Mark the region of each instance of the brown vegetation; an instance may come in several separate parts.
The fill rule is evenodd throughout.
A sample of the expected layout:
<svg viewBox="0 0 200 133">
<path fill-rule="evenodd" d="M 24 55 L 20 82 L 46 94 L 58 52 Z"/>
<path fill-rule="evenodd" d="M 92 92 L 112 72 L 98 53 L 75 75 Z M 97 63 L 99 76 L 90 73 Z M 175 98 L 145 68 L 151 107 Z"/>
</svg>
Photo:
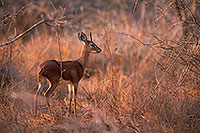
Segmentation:
<svg viewBox="0 0 200 133">
<path fill-rule="evenodd" d="M 0 13 L 1 17 L 0 30 L 0 44 L 7 42 L 26 30 L 34 24 L 43 19 L 57 19 L 62 18 L 62 21 L 52 22 L 47 25 L 44 23 L 38 26 L 13 43 L 0 47 L 0 132 L 101 132 L 200 132 L 200 31 L 200 4 L 198 0 L 145 1 L 133 0 L 115 0 L 111 1 L 103 0 L 76 0 L 72 1 L 68 0 L 39 0 L 32 2 L 29 0 L 0 0 Z M 77 117 L 67 115 L 68 105 L 61 104 L 65 97 L 68 93 L 65 85 L 59 85 L 52 95 L 50 101 L 51 107 L 51 113 L 48 113 L 47 108 L 43 94 L 46 88 L 44 88 L 39 97 L 39 111 L 40 115 L 36 117 L 33 116 L 33 108 L 34 96 L 37 89 L 37 82 L 36 77 L 38 64 L 47 59 L 66 60 L 71 59 L 76 59 L 79 55 L 81 47 L 81 43 L 76 36 L 79 31 L 83 31 L 88 34 L 92 32 L 95 43 L 103 50 L 101 54 L 97 55 L 91 55 L 89 64 L 82 80 L 79 85 L 77 97 Z"/>
</svg>

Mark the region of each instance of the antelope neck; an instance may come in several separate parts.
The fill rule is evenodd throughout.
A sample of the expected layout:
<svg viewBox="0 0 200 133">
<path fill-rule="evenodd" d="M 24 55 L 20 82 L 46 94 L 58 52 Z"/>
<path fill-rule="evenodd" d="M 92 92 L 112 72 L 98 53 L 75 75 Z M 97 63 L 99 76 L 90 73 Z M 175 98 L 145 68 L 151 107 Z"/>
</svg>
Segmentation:
<svg viewBox="0 0 200 133">
<path fill-rule="evenodd" d="M 83 67 L 84 70 L 87 65 L 88 61 L 88 60 L 90 53 L 91 52 L 87 51 L 85 44 L 83 44 L 80 56 L 78 60 L 78 61 Z"/>
</svg>

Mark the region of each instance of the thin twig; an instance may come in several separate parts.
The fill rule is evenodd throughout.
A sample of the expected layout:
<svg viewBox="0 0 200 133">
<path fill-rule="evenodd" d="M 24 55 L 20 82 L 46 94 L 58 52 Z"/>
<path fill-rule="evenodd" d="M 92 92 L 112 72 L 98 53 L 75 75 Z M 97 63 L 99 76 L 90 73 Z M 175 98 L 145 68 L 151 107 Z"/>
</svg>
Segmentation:
<svg viewBox="0 0 200 133">
<path fill-rule="evenodd" d="M 138 5 L 138 1 L 140 0 L 136 0 L 136 1 L 133 8 L 132 12 L 135 12 Z"/>
<path fill-rule="evenodd" d="M 140 43 L 146 46 L 150 46 L 150 45 L 143 42 L 132 35 L 125 33 L 121 32 L 117 32 L 117 34 L 125 35 L 130 37 L 134 39 Z"/>
<path fill-rule="evenodd" d="M 160 53 L 153 47 L 151 46 L 154 44 L 148 44 L 143 42 L 132 35 L 126 33 L 120 32 L 115 32 L 118 34 L 125 35 L 130 37 L 137 41 L 145 46 L 149 47 L 155 51 L 156 51 L 156 53 L 160 55 L 161 57 L 165 57 Z"/>
<path fill-rule="evenodd" d="M 186 76 L 189 71 L 189 69 L 190 65 L 185 66 L 185 69 L 183 69 L 179 79 L 175 87 L 175 89 L 172 93 L 171 97 L 169 98 L 165 104 L 165 106 L 168 102 L 169 104 L 169 101 L 173 98 L 176 93 L 180 88 L 179 86 L 180 86 L 183 81 L 186 77 Z"/>
<path fill-rule="evenodd" d="M 170 7 L 174 4 L 176 0 L 173 0 L 162 13 L 162 15 L 161 16 L 157 18 L 155 22 L 157 22 L 164 17 L 164 16 Z"/>
<path fill-rule="evenodd" d="M 12 14 L 1 21 L 1 23 L 2 23 L 6 24 L 8 21 L 10 19 L 14 17 L 15 17 L 21 13 L 23 13 L 24 10 L 32 4 L 32 2 L 29 3 L 19 9 L 17 12 Z M 10 14 L 10 13 L 9 12 L 9 14 Z"/>
<path fill-rule="evenodd" d="M 157 63 L 156 61 L 154 68 L 156 81 L 158 84 L 159 79 L 158 81 L 157 75 L 157 73 L 156 66 L 157 68 Z"/>
<path fill-rule="evenodd" d="M 84 91 L 88 96 L 88 97 L 91 101 L 95 101 L 92 97 L 83 86 L 82 88 Z"/>
<path fill-rule="evenodd" d="M 184 7 L 188 12 L 193 21 L 196 26 L 200 27 L 200 26 L 197 22 L 197 21 L 194 16 L 192 12 L 188 7 L 183 0 L 180 0 L 181 2 L 184 6 Z"/>
<path fill-rule="evenodd" d="M 148 96 L 150 98 L 147 98 L 147 101 L 152 98 L 152 94 L 156 91 L 160 84 L 164 76 L 164 73 L 159 80 L 157 84 L 153 89 Z M 175 58 L 167 68 L 164 72 L 165 73 L 168 71 L 175 62 L 180 55 L 181 53 L 180 51 Z M 145 103 L 146 103 L 146 102 L 145 101 Z M 144 105 L 145 105 L 145 104 L 144 103 Z"/>
</svg>

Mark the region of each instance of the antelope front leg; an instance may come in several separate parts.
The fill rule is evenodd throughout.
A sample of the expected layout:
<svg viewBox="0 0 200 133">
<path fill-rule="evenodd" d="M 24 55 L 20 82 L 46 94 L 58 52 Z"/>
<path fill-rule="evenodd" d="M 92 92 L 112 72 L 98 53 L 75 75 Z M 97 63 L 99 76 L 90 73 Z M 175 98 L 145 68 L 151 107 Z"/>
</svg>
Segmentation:
<svg viewBox="0 0 200 133">
<path fill-rule="evenodd" d="M 70 84 L 68 84 L 69 96 L 69 117 L 71 113 L 71 109 L 72 95 L 72 85 Z"/>
<path fill-rule="evenodd" d="M 78 83 L 75 83 L 73 86 L 72 91 L 73 89 L 73 93 L 74 103 L 74 112 L 75 116 L 77 116 L 76 111 L 76 97 L 77 93 Z"/>
</svg>

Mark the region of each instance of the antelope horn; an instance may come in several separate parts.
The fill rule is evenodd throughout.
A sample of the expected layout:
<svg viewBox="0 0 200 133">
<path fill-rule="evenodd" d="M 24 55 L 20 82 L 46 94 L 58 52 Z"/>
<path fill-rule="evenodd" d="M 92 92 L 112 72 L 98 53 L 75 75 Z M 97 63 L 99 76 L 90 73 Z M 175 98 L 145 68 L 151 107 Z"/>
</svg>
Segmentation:
<svg viewBox="0 0 200 133">
<path fill-rule="evenodd" d="M 90 38 L 92 42 L 92 33 L 90 31 Z"/>
</svg>

